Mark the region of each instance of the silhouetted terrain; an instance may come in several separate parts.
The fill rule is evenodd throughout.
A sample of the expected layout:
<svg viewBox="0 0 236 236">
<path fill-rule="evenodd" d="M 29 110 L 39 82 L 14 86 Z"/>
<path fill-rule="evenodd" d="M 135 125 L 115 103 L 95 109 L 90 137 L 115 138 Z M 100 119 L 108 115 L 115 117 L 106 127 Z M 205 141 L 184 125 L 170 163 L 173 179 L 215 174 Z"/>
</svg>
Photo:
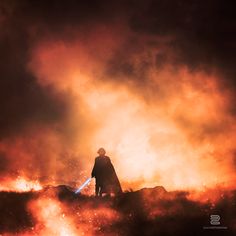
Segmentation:
<svg viewBox="0 0 236 236">
<path fill-rule="evenodd" d="M 29 230 L 37 224 L 36 219 L 29 209 L 28 203 L 40 199 L 47 198 L 51 199 L 55 198 L 59 203 L 66 207 L 67 214 L 70 214 L 76 225 L 83 224 L 84 228 L 88 227 L 93 228 L 93 233 L 97 235 L 179 235 L 235 235 L 236 231 L 235 220 L 236 205 L 236 191 L 229 191 L 221 196 L 220 200 L 213 204 L 209 202 L 202 203 L 195 201 L 187 200 L 188 193 L 183 191 L 167 192 L 163 187 L 147 188 L 132 192 L 127 192 L 118 197 L 108 197 L 98 198 L 81 195 L 75 195 L 73 191 L 67 186 L 62 185 L 55 187 L 45 187 L 42 191 L 21 193 L 11 192 L 0 192 L 0 233 L 7 232 L 18 235 L 25 231 Z M 228 228 L 226 229 L 203 229 L 203 227 L 211 226 L 209 216 L 212 214 L 217 214 L 221 216 L 220 225 Z"/>
</svg>

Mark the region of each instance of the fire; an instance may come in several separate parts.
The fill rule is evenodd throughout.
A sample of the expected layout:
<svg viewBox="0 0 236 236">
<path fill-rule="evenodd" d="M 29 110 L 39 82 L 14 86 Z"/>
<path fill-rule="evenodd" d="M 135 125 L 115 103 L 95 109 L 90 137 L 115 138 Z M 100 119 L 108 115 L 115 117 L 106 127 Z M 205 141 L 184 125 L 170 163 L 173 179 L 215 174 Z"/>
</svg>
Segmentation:
<svg viewBox="0 0 236 236">
<path fill-rule="evenodd" d="M 97 40 L 107 42 L 110 50 L 94 42 L 94 35 L 88 35 L 86 42 L 75 40 L 67 44 L 60 41 L 42 41 L 32 49 L 31 58 L 28 67 L 42 88 L 49 89 L 59 98 L 68 100 L 68 107 L 61 122 L 49 126 L 41 124 L 31 124 L 20 134 L 13 138 L 3 139 L 0 144 L 0 150 L 11 164 L 13 171 L 23 170 L 27 178 L 46 179 L 49 184 L 55 183 L 62 184 L 73 182 L 78 182 L 74 186 L 89 177 L 96 153 L 97 147 L 103 146 L 111 158 L 124 189 L 130 188 L 153 187 L 159 185 L 165 186 L 168 190 L 210 187 L 219 184 L 235 186 L 234 155 L 235 146 L 234 142 L 236 126 L 231 111 L 231 95 L 229 91 L 221 89 L 221 77 L 216 72 L 208 73 L 200 70 L 191 71 L 183 66 L 175 70 L 167 65 L 159 69 L 152 67 L 147 70 L 143 83 L 131 79 L 127 76 L 113 77 L 106 73 L 112 51 L 117 49 L 124 39 L 116 38 L 109 34 L 104 33 L 102 39 L 96 34 Z M 139 66 L 143 57 L 149 56 L 141 53 L 133 56 L 130 60 L 134 65 L 134 69 Z M 30 184 L 18 183 L 18 188 L 27 189 L 33 188 Z M 147 48 L 151 55 L 156 53 Z M 97 51 L 95 55 L 90 51 Z"/>
<path fill-rule="evenodd" d="M 215 227 L 210 220 L 214 213 L 220 217 L 219 227 L 227 228 L 229 234 L 236 230 L 235 212 L 236 186 L 236 143 L 235 100 L 234 35 L 230 34 L 235 23 L 232 19 L 232 10 L 230 6 L 208 1 L 201 4 L 196 1 L 176 1 L 172 4 L 168 1 L 53 1 L 0 1 L 0 36 L 1 62 L 0 169 L 0 236 L 37 236 L 150 235 L 184 235 L 192 230 L 194 235 L 200 235 L 209 224 Z M 76 190 L 90 177 L 98 147 L 104 147 L 112 162 L 124 192 L 116 196 L 94 197 L 95 181 L 99 182 L 99 176 L 77 194 Z M 171 16 L 164 11 L 172 12 Z"/>
<path fill-rule="evenodd" d="M 0 184 L 0 191 L 8 191 L 23 192 L 34 191 L 38 191 L 42 189 L 42 185 L 36 180 L 35 181 L 26 179 L 26 178 L 19 176 L 17 178 L 13 180 L 11 179 L 2 181 Z"/>
<path fill-rule="evenodd" d="M 108 206 L 103 206 L 101 202 L 99 206 L 97 204 L 95 208 L 88 204 L 84 204 L 86 205 L 84 206 L 77 207 L 76 217 L 77 217 L 76 221 L 80 227 L 83 227 L 85 235 L 100 235 L 98 234 L 104 235 L 108 235 L 104 233 L 104 229 L 108 226 L 106 225 L 111 225 L 115 224 L 119 222 L 123 219 L 120 213 L 120 212 L 117 211 Z"/>
<path fill-rule="evenodd" d="M 232 195 L 232 193 L 229 189 L 228 186 L 221 186 L 223 185 L 217 186 L 217 185 L 210 188 L 205 187 L 200 190 L 197 191 L 195 190 L 190 191 L 187 197 L 189 199 L 195 201 L 206 203 L 210 203 L 213 205 L 220 201 L 220 200 L 226 196 L 228 196 Z"/>
<path fill-rule="evenodd" d="M 32 214 L 35 220 L 35 226 L 28 232 L 22 235 L 28 235 L 57 236 L 91 235 L 96 235 L 100 233 L 101 229 L 110 224 L 110 225 L 121 220 L 120 214 L 112 208 L 101 202 L 97 203 L 95 207 L 88 203 L 84 202 L 76 203 L 78 204 L 71 203 L 68 205 L 59 201 L 56 195 L 52 194 L 50 196 L 46 195 L 35 200 L 32 200 L 28 205 L 29 210 Z"/>
<path fill-rule="evenodd" d="M 20 178 L 17 179 L 15 183 L 15 188 L 17 192 L 17 190 L 22 191 L 32 191 L 30 190 L 38 191 L 42 189 L 42 187 L 38 181 L 28 181 L 25 179 L 20 177 Z"/>
<path fill-rule="evenodd" d="M 122 182 L 128 183 L 127 187 L 137 188 L 162 185 L 169 189 L 201 188 L 205 186 L 213 186 L 217 184 L 233 184 L 235 177 L 232 167 L 234 142 L 229 140 L 234 140 L 236 127 L 232 117 L 228 111 L 229 107 L 230 94 L 220 89 L 220 78 L 214 73 L 210 75 L 201 71 L 191 72 L 184 67 L 175 72 L 167 66 L 159 71 L 152 69 L 148 71 L 149 84 L 141 86 L 132 87 L 132 83 L 118 83 L 108 78 L 104 71 L 107 58 L 103 57 L 104 64 L 95 57 L 91 57 L 81 44 L 76 42 L 72 43 L 68 46 L 62 43 L 42 44 L 32 52 L 32 60 L 29 66 L 32 72 L 36 75 L 41 86 L 52 86 L 58 93 L 70 93 L 73 97 L 71 104 L 71 111 L 68 115 L 67 125 L 73 130 L 73 139 L 70 145 L 71 149 L 86 157 L 82 159 L 85 168 L 89 171 L 93 163 L 93 157 L 97 147 L 104 146 L 111 156 Z M 65 64 L 62 73 L 57 66 Z M 137 57 L 134 61 L 141 59 Z M 140 185 L 136 185 L 139 181 Z"/>
<path fill-rule="evenodd" d="M 74 224 L 72 219 L 64 212 L 64 207 L 60 202 L 55 199 L 52 199 L 48 197 L 43 197 L 31 202 L 29 206 L 30 211 L 32 212 L 34 217 L 35 217 L 37 222 L 35 227 L 33 228 L 31 233 L 30 231 L 30 235 L 34 235 L 34 234 L 38 235 L 51 236 L 73 236 L 78 235 L 78 230 L 76 228 Z"/>
</svg>

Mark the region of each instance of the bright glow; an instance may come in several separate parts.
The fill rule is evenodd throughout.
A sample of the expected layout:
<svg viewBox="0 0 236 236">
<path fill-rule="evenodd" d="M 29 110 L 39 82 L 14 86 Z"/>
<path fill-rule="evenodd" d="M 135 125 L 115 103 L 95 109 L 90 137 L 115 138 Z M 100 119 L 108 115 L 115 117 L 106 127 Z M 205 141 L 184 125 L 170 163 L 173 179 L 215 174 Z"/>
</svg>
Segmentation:
<svg viewBox="0 0 236 236">
<path fill-rule="evenodd" d="M 31 202 L 29 207 L 31 211 L 38 221 L 38 223 L 32 230 L 31 235 L 35 233 L 35 234 L 45 236 L 74 236 L 79 235 L 77 234 L 82 235 L 80 231 L 77 231 L 72 219 L 65 213 L 64 207 L 60 202 L 56 200 L 52 200 L 51 198 L 45 197 L 46 198 L 41 198 Z"/>
<path fill-rule="evenodd" d="M 40 183 L 36 180 L 37 181 L 28 180 L 24 178 L 19 176 L 19 177 L 14 180 L 10 179 L 8 179 L 4 181 L 1 182 L 0 187 L 0 191 L 10 191 L 21 192 L 34 191 L 38 191 L 42 189 L 42 187 Z"/>
</svg>

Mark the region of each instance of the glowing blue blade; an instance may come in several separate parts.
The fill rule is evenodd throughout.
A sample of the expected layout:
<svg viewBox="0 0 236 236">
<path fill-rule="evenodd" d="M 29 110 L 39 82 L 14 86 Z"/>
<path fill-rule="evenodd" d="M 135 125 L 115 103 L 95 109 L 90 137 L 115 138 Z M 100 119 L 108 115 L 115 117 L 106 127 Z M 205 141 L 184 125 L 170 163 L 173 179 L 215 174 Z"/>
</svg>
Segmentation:
<svg viewBox="0 0 236 236">
<path fill-rule="evenodd" d="M 76 194 L 80 193 L 80 192 L 83 188 L 89 184 L 92 179 L 93 178 L 88 178 L 75 192 Z"/>
</svg>

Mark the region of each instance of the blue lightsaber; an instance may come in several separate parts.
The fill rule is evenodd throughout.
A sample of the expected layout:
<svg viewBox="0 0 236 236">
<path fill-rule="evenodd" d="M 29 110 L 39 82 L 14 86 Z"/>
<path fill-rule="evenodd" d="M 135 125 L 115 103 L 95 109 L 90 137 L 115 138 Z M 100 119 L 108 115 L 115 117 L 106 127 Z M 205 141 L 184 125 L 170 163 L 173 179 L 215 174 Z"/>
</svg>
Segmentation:
<svg viewBox="0 0 236 236">
<path fill-rule="evenodd" d="M 80 193 L 83 188 L 89 184 L 92 179 L 93 178 L 89 178 L 75 191 L 75 195 L 76 194 Z"/>
</svg>

